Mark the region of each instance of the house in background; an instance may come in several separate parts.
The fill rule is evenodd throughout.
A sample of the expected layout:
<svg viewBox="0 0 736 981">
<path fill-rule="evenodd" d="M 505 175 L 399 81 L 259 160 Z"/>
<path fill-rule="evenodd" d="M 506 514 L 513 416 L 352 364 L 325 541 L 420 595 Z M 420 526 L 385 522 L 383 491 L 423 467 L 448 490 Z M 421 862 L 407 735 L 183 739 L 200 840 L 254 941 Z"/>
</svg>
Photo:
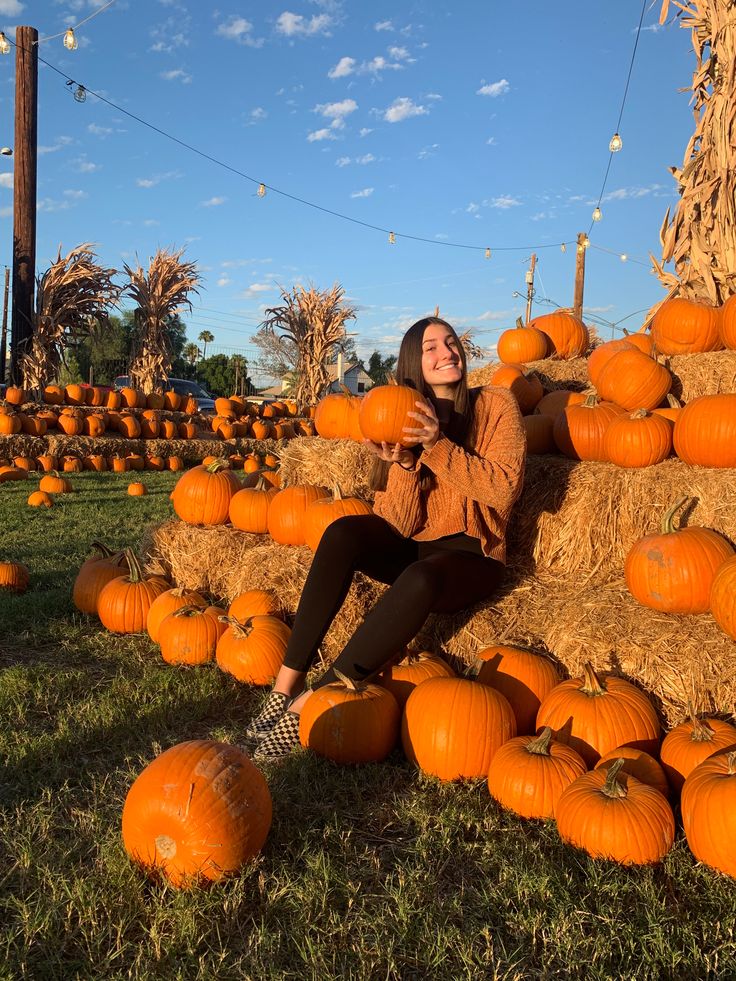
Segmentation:
<svg viewBox="0 0 736 981">
<path fill-rule="evenodd" d="M 342 364 L 342 384 L 354 395 L 363 395 L 374 382 L 365 371 L 360 362 Z M 325 394 L 343 391 L 338 378 L 338 364 L 331 364 L 327 366 L 329 386 Z M 262 396 L 278 398 L 283 395 L 289 384 L 289 379 L 283 378 L 280 383 L 260 392 Z"/>
</svg>

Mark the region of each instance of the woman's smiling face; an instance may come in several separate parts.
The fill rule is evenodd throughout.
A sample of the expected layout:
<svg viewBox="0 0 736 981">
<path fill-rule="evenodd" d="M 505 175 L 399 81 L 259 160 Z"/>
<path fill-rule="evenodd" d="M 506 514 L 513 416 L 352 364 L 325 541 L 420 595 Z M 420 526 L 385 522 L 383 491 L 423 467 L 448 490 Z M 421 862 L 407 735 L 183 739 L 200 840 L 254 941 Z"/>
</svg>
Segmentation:
<svg viewBox="0 0 736 981">
<path fill-rule="evenodd" d="M 448 386 L 453 387 L 462 379 L 463 373 L 462 362 L 456 337 L 442 324 L 433 323 L 427 326 L 424 332 L 422 342 L 422 372 L 425 381 L 440 397 L 441 393 L 436 389 L 445 390 Z"/>
</svg>

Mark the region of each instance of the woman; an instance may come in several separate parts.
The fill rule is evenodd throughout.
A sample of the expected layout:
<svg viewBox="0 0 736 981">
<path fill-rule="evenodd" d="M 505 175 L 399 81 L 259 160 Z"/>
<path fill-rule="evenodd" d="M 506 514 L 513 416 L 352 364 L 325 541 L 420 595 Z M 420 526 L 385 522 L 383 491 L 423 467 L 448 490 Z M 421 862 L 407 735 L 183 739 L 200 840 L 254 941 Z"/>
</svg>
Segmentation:
<svg viewBox="0 0 736 981">
<path fill-rule="evenodd" d="M 414 425 L 403 429 L 410 447 L 364 442 L 375 457 L 371 483 L 376 491 L 373 515 L 345 516 L 328 526 L 316 551 L 300 600 L 285 659 L 263 709 L 245 730 L 249 739 L 260 742 L 253 757 L 260 760 L 280 759 L 298 745 L 299 713 L 314 689 L 335 680 L 334 669 L 355 680 L 364 681 L 403 655 L 406 644 L 416 635 L 430 612 L 453 614 L 493 595 L 501 581 L 505 562 L 505 532 L 511 509 L 521 490 L 525 455 L 525 435 L 516 401 L 508 390 L 497 388 L 467 389 L 465 352 L 453 328 L 446 321 L 433 316 L 415 322 L 402 339 L 396 371 L 398 382 L 418 389 Z M 324 635 L 345 598 L 356 570 L 390 586 L 357 629 L 334 663 L 311 688 L 305 688 L 306 675 L 315 660 Z"/>
</svg>

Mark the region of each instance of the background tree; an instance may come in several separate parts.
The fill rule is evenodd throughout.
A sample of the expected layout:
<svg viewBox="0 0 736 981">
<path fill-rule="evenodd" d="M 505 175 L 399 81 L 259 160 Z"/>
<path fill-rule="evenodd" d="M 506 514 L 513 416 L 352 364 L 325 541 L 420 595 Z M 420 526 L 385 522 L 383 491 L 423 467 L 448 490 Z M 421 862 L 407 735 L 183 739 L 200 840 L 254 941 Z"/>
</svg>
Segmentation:
<svg viewBox="0 0 736 981">
<path fill-rule="evenodd" d="M 661 229 L 662 258 L 660 263 L 651 255 L 655 272 L 664 287 L 686 298 L 719 305 L 736 291 L 736 223 L 734 219 L 734 202 L 736 198 L 736 171 L 733 153 L 736 125 L 736 20 L 733 0 L 678 0 L 674 3 L 683 28 L 690 29 L 697 62 L 691 84 L 695 130 L 686 147 L 682 168 L 670 167 L 681 196 L 671 219 L 668 207 Z M 667 19 L 670 1 L 663 0 L 660 16 L 661 25 Z M 674 261 L 674 272 L 665 272 L 664 264 Z"/>
<path fill-rule="evenodd" d="M 239 355 L 229 357 L 223 354 L 218 354 L 199 362 L 197 369 L 197 377 L 199 381 L 207 391 L 216 396 L 228 397 L 236 392 L 236 375 L 239 380 L 239 386 L 244 395 L 255 394 L 255 389 L 247 373 L 243 376 L 242 362 L 246 361 Z M 239 356 L 242 360 L 238 363 Z"/>
<path fill-rule="evenodd" d="M 182 307 L 187 306 L 191 309 L 190 293 L 197 292 L 200 279 L 194 263 L 182 261 L 183 249 L 173 253 L 160 248 L 151 259 L 146 272 L 139 264 L 135 270 L 125 263 L 124 268 L 130 281 L 124 292 L 135 302 L 134 319 L 135 328 L 133 348 L 134 352 L 130 372 L 132 384 L 149 393 L 169 377 L 173 361 L 186 342 L 185 326 L 177 314 Z"/>
<path fill-rule="evenodd" d="M 281 306 L 267 309 L 262 331 L 274 333 L 279 332 L 294 343 L 298 353 L 295 368 L 298 374 L 295 398 L 300 409 L 304 409 L 318 400 L 328 386 L 329 380 L 327 369 L 328 358 L 335 344 L 345 338 L 345 321 L 355 318 L 355 308 L 342 305 L 345 290 L 337 283 L 329 290 L 319 291 L 312 285 L 308 290 L 298 284 L 290 293 L 281 289 L 283 302 Z"/>
<path fill-rule="evenodd" d="M 182 352 L 182 356 L 192 368 L 197 363 L 202 353 L 196 343 L 192 342 L 188 342 L 185 346 Z"/>
<path fill-rule="evenodd" d="M 374 385 L 383 385 L 388 383 L 390 375 L 396 364 L 398 358 L 394 355 L 390 355 L 384 358 L 376 349 L 370 356 L 366 370 Z"/>
<path fill-rule="evenodd" d="M 57 377 L 68 346 L 75 346 L 84 340 L 100 333 L 107 323 L 110 307 L 118 302 L 120 288 L 112 282 L 117 270 L 104 268 L 98 264 L 90 243 L 85 243 L 71 250 L 63 259 L 59 250 L 55 261 L 37 280 L 34 327 L 30 350 L 21 357 L 20 362 L 23 384 L 26 389 L 39 391 L 53 379 Z"/>
<path fill-rule="evenodd" d="M 296 343 L 290 338 L 286 336 L 279 336 L 273 331 L 262 326 L 250 339 L 260 352 L 256 362 L 257 367 L 264 373 L 275 379 L 280 379 L 289 373 L 295 371 L 298 360 L 298 349 Z"/>
<path fill-rule="evenodd" d="M 206 357 L 207 344 L 214 341 L 214 336 L 211 332 L 207 330 L 202 330 L 198 336 L 198 340 L 203 343 L 203 347 L 202 358 L 205 359 Z"/>
</svg>

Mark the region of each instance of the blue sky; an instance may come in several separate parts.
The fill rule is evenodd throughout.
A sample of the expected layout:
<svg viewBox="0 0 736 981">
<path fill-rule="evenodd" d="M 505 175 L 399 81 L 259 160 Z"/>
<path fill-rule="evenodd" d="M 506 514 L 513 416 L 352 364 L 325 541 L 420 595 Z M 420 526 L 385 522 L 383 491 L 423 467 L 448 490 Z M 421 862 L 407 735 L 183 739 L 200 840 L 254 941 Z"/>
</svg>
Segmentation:
<svg viewBox="0 0 736 981">
<path fill-rule="evenodd" d="M 66 52 L 59 37 L 42 41 L 39 54 L 54 67 L 116 105 L 118 110 L 92 96 L 78 104 L 60 74 L 41 64 L 39 76 L 38 266 L 44 269 L 60 245 L 64 252 L 83 241 L 96 242 L 101 259 L 112 267 L 147 259 L 158 246 L 183 246 L 202 271 L 203 289 L 186 321 L 191 340 L 204 328 L 215 334 L 215 348 L 254 355 L 250 339 L 267 306 L 279 302 L 278 285 L 341 283 L 359 315 L 349 326 L 362 356 L 396 351 L 403 329 L 435 307 L 461 329 L 475 327 L 477 341 L 491 353 L 497 337 L 526 308 L 524 276 L 532 250 L 538 254 L 535 314 L 572 303 L 575 246 L 559 247 L 588 229 L 608 161 L 608 142 L 616 126 L 641 9 L 639 0 L 502 3 L 497 0 L 455 0 L 454 4 L 344 0 L 227 1 L 217 6 L 185 0 L 119 0 L 78 29 L 78 50 Z M 659 230 L 665 211 L 678 200 L 668 166 L 680 164 L 693 124 L 686 91 L 695 64 L 688 33 L 675 21 L 659 28 L 659 2 L 648 5 L 621 126 L 624 149 L 615 155 L 587 256 L 585 307 L 589 316 L 615 323 L 660 299 L 664 292 L 646 264 L 648 251 L 659 254 Z M 104 5 L 105 0 L 0 0 L 0 23 L 11 38 L 18 24 L 37 26 L 42 39 L 76 24 Z M 0 59 L 0 143 L 13 146 L 14 53 Z M 11 262 L 12 158 L 0 157 L 1 262 Z M 156 133 L 124 113 L 135 115 L 272 189 L 258 198 L 255 184 Z M 382 232 L 336 218 L 283 196 L 276 189 L 365 223 L 396 231 L 396 245 Z M 638 313 L 623 323 L 634 330 L 642 322 Z"/>
</svg>

